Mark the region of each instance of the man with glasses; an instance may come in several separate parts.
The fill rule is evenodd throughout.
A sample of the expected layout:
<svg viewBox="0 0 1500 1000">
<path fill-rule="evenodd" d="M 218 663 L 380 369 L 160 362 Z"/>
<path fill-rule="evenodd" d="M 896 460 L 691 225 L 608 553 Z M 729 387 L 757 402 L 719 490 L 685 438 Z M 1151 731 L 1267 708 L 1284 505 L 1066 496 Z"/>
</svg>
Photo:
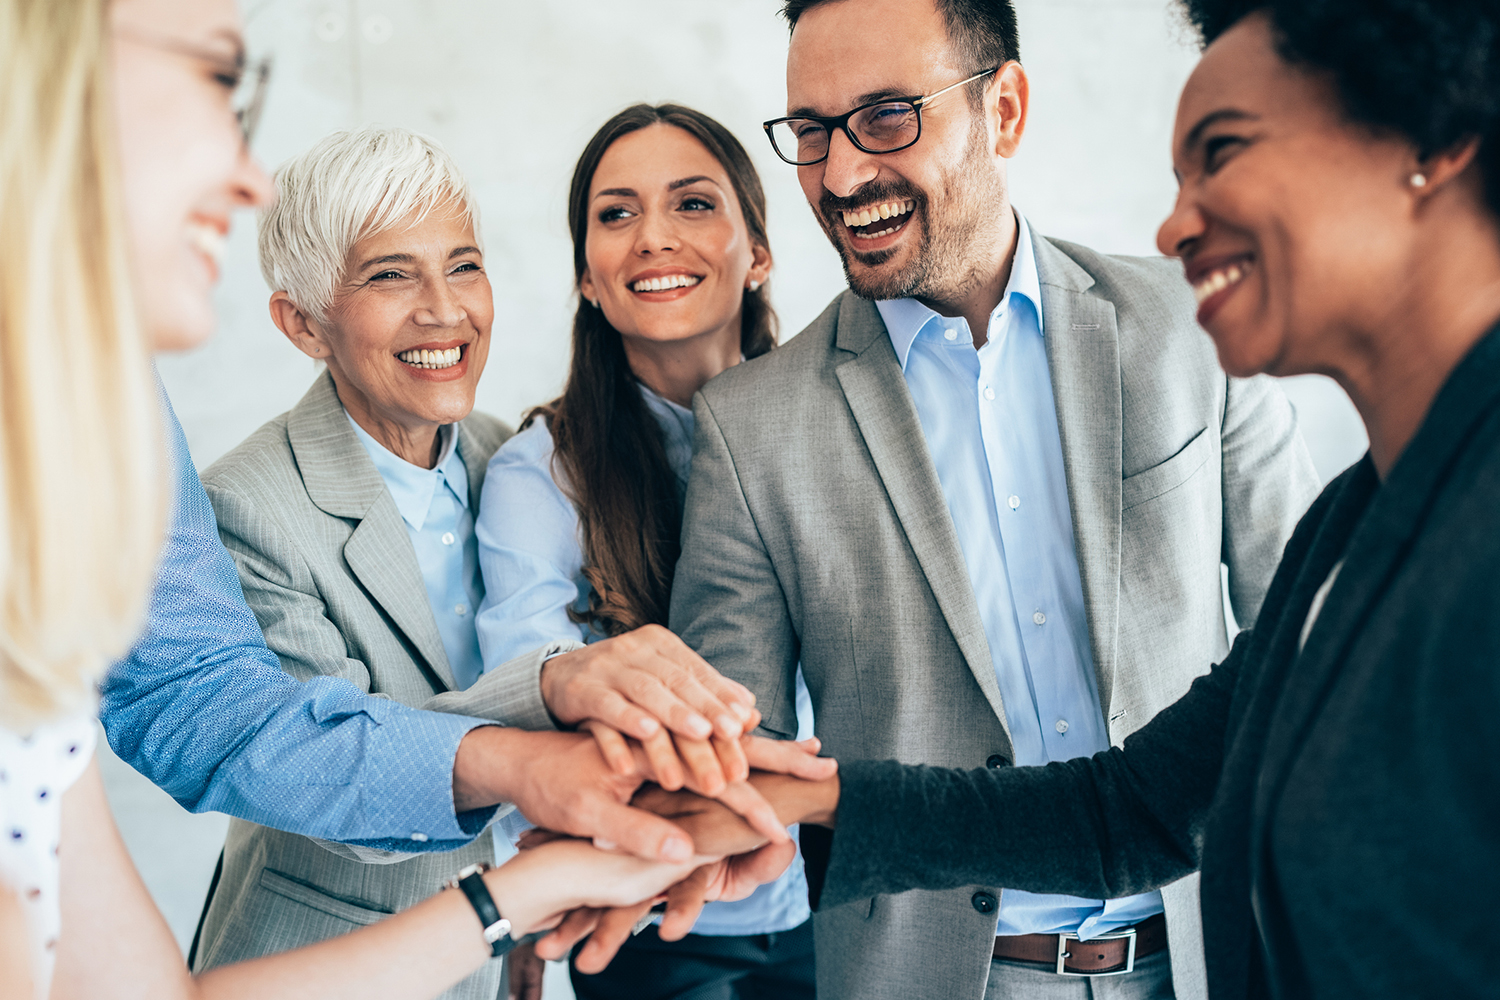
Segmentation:
<svg viewBox="0 0 1500 1000">
<path fill-rule="evenodd" d="M 1022 142 L 1029 96 L 1009 0 L 789 0 L 788 115 L 765 124 L 778 156 L 795 166 L 809 204 L 843 261 L 850 288 L 788 346 L 716 378 L 696 400 L 697 436 L 671 627 L 720 670 L 756 691 L 768 731 L 785 738 L 795 730 L 792 675 L 800 657 L 826 752 L 843 759 L 884 758 L 951 767 L 1033 765 L 1090 755 L 1121 743 L 1227 652 L 1221 564 L 1237 621 L 1253 621 L 1286 540 L 1319 486 L 1287 401 L 1271 381 L 1227 379 L 1194 318 L 1194 296 L 1175 262 L 1112 257 L 1037 235 L 1009 202 L 1005 164 Z M 816 914 L 819 994 L 823 997 L 1171 997 L 1204 994 L 1196 877 L 1155 893 L 1111 901 L 1036 894 L 997 885 L 878 898 Z M 974 815 L 975 839 L 1004 817 Z M 803 840 L 815 873 L 818 839 L 808 831 Z"/>
</svg>

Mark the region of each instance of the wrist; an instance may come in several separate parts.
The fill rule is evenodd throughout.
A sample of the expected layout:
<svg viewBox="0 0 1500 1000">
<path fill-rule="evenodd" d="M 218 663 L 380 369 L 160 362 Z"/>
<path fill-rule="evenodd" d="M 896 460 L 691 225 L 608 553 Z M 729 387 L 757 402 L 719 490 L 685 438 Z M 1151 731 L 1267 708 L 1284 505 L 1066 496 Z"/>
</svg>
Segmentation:
<svg viewBox="0 0 1500 1000">
<path fill-rule="evenodd" d="M 519 778 L 530 758 L 525 731 L 497 725 L 485 725 L 469 731 L 460 743 L 455 758 L 453 772 L 453 792 L 455 811 L 461 812 L 515 801 Z"/>
<path fill-rule="evenodd" d="M 776 810 L 778 820 L 787 826 L 804 823 L 833 827 L 839 798 L 839 778 L 836 773 L 831 778 L 815 781 L 765 772 L 754 772 L 749 780 Z"/>
</svg>

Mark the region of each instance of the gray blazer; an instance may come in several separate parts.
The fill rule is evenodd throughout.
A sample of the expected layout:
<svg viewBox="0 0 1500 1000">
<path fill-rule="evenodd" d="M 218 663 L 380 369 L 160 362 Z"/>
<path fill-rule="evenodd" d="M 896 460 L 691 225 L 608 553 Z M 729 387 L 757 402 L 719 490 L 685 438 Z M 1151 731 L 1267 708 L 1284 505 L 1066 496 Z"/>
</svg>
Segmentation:
<svg viewBox="0 0 1500 1000">
<path fill-rule="evenodd" d="M 209 469 L 202 478 L 217 515 L 222 539 L 237 564 L 246 598 L 284 669 L 297 678 L 344 677 L 366 691 L 413 706 L 435 707 L 541 729 L 551 725 L 536 686 L 539 672 L 513 667 L 457 692 L 405 524 L 376 469 L 348 423 L 330 376 L 324 373 L 292 410 L 268 423 Z M 488 833 L 458 852 L 403 857 L 330 844 L 233 819 L 226 843 L 222 876 L 206 911 L 197 965 L 200 970 L 312 943 L 376 921 L 432 895 L 445 879 L 467 864 L 492 858 L 493 845 Z M 471 503 L 477 511 L 485 466 L 512 430 L 491 417 L 476 412 L 459 424 L 457 448 L 469 472 Z M 500 993 L 500 963 L 494 961 L 443 995 L 456 1000 L 492 1000 Z M 400 789 L 372 789 L 373 794 L 401 795 Z"/>
<path fill-rule="evenodd" d="M 768 731 L 782 737 L 795 732 L 793 671 L 800 660 L 815 707 L 817 732 L 830 756 L 959 767 L 1005 766 L 1013 759 L 1004 708 L 961 550 L 903 373 L 876 307 L 846 292 L 788 345 L 713 379 L 695 399 L 696 449 L 672 602 L 671 627 L 717 668 L 756 691 Z M 1227 651 L 1221 585 L 1223 563 L 1237 620 L 1252 623 L 1291 530 L 1319 487 L 1288 402 L 1270 379 L 1227 379 L 1202 329 L 1178 264 L 1108 256 L 1036 236 L 1046 337 L 1099 695 L 1115 745 L 1169 704 Z M 826 909 L 815 915 L 819 996 L 833 998 L 982 997 L 998 917 L 975 910 L 971 886 L 942 892 L 914 891 Z M 1177 996 L 1202 997 L 1205 990 L 1196 875 L 1164 890 Z"/>
</svg>

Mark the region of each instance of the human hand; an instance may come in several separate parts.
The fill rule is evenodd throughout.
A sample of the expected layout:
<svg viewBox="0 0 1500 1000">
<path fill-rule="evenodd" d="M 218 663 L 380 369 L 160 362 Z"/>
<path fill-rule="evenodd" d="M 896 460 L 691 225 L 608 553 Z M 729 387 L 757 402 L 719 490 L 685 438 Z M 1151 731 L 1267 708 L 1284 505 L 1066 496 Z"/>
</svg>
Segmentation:
<svg viewBox="0 0 1500 1000">
<path fill-rule="evenodd" d="M 644 903 L 647 907 L 661 899 L 666 888 L 688 876 L 697 867 L 714 859 L 696 855 L 681 863 L 665 863 L 644 860 L 618 852 L 600 850 L 582 839 L 559 838 L 522 852 L 484 876 L 500 910 L 512 923 L 513 935 L 518 938 L 539 929 L 558 927 L 572 911 L 583 909 L 612 910 Z M 561 957 L 552 951 L 538 950 L 543 957 Z"/>
<path fill-rule="evenodd" d="M 459 763 L 455 764 L 455 785 L 462 773 L 466 785 L 483 787 L 470 794 L 482 801 L 512 801 L 533 824 L 574 836 L 598 840 L 644 859 L 683 863 L 693 856 L 692 840 L 684 831 L 657 815 L 628 806 L 631 797 L 644 780 L 642 775 L 621 775 L 606 764 L 593 738 L 583 733 L 529 732 L 490 726 L 473 729 L 460 745 Z"/>
<path fill-rule="evenodd" d="M 537 955 L 534 943 L 522 943 L 505 956 L 509 1000 L 542 1000 L 545 969 L 545 960 Z"/>
<path fill-rule="evenodd" d="M 542 695 L 550 712 L 562 725 L 575 725 L 593 718 L 645 743 L 660 735 L 663 728 L 693 740 L 737 740 L 750 726 L 755 698 L 746 688 L 722 676 L 665 627 L 650 625 L 546 660 L 540 679 Z"/>
<path fill-rule="evenodd" d="M 706 787 L 697 782 L 694 768 L 668 768 L 664 773 L 657 760 L 645 750 L 639 742 L 627 739 L 617 731 L 601 723 L 590 721 L 582 727 L 593 735 L 611 768 L 622 775 L 640 775 L 669 791 L 685 788 L 698 794 L 717 799 L 745 818 L 750 825 L 774 842 L 785 842 L 787 837 L 771 806 L 752 784 L 742 779 Z M 836 760 L 817 757 L 822 744 L 815 738 L 800 742 L 780 741 L 754 736 L 745 736 L 740 739 L 744 760 L 758 770 L 789 774 L 809 780 L 825 780 L 837 772 Z M 714 751 L 706 741 L 692 741 L 672 735 L 668 743 L 684 753 L 701 753 L 711 755 Z"/>
</svg>

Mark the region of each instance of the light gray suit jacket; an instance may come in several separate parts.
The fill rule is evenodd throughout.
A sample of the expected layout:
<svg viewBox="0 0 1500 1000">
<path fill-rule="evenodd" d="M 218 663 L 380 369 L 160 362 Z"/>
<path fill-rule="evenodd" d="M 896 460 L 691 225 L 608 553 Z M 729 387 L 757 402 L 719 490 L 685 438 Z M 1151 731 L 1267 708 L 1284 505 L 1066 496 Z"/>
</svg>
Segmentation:
<svg viewBox="0 0 1500 1000">
<path fill-rule="evenodd" d="M 202 478 L 217 515 L 222 539 L 237 564 L 246 598 L 284 668 L 295 677 L 342 676 L 366 691 L 409 704 L 489 718 L 533 729 L 552 727 L 538 690 L 541 650 L 533 670 L 514 663 L 458 693 L 407 530 L 383 481 L 348 423 L 330 376 L 325 372 L 292 410 L 268 423 L 209 469 Z M 223 873 L 205 915 L 197 967 L 204 969 L 304 945 L 367 925 L 436 893 L 442 882 L 467 864 L 493 858 L 493 843 L 488 833 L 458 852 L 410 856 L 394 855 L 321 842 L 234 819 L 226 842 Z M 459 424 L 457 448 L 469 473 L 470 504 L 477 511 L 486 465 L 512 430 L 491 417 L 476 412 Z M 493 1000 L 499 993 L 501 963 L 493 961 L 442 996 L 462 1000 Z M 371 795 L 401 795 L 401 788 L 371 788 Z"/>
<path fill-rule="evenodd" d="M 785 737 L 795 732 L 793 676 L 800 658 L 815 709 L 817 732 L 830 756 L 971 768 L 1013 759 L 1004 706 L 961 550 L 904 376 L 876 307 L 846 292 L 788 345 L 713 379 L 695 399 L 696 447 L 672 602 L 671 627 L 718 669 L 755 690 L 768 732 Z M 1291 530 L 1318 490 L 1318 480 L 1282 392 L 1268 379 L 1227 379 L 1195 318 L 1193 297 L 1175 262 L 1107 257 L 1067 243 L 1036 237 L 1046 339 L 1100 701 L 1115 745 L 1177 698 L 1227 650 L 1220 564 L 1227 565 L 1235 616 L 1252 623 Z M 997 916 L 976 909 L 976 887 L 879 897 L 816 914 L 819 995 L 824 998 L 980 998 L 985 988 Z M 1195 875 L 1164 892 L 1178 997 L 1205 995 Z"/>
</svg>

